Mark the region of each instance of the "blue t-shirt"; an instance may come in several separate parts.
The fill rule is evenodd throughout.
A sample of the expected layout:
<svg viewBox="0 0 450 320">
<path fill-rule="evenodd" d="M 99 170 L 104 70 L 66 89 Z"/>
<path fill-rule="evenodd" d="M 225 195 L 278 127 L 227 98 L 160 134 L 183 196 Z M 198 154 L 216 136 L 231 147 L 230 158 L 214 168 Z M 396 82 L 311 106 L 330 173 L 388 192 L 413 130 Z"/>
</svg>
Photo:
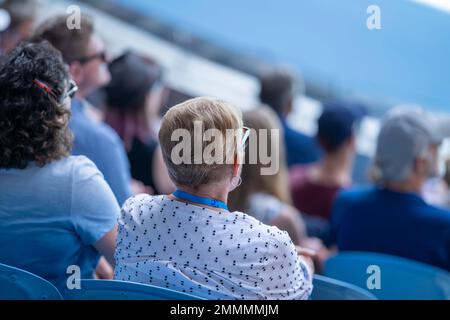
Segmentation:
<svg viewBox="0 0 450 320">
<path fill-rule="evenodd" d="M 315 139 L 293 129 L 288 125 L 286 121 L 282 119 L 283 128 L 284 132 L 284 137 L 286 149 L 287 161 L 288 166 L 290 167 L 297 164 L 307 164 L 315 162 L 319 160 L 321 155 L 321 151 Z"/>
<path fill-rule="evenodd" d="M 331 226 L 333 242 L 337 244 L 339 250 L 348 251 L 365 251 L 383 253 L 403 257 L 436 266 L 446 270 L 450 270 L 450 211 L 429 205 L 418 195 L 411 193 L 399 193 L 372 186 L 352 189 L 340 193 L 337 198 L 332 213 Z"/>
<path fill-rule="evenodd" d="M 110 186 L 120 205 L 128 198 L 132 195 L 130 187 L 130 183 L 131 179 L 129 162 L 123 145 L 120 139 L 112 128 L 103 123 L 93 121 L 86 115 L 85 104 L 78 99 L 72 99 L 72 116 L 70 122 L 70 127 L 74 134 L 74 140 L 72 152 L 73 155 L 84 155 L 94 162 L 103 175 Z"/>
<path fill-rule="evenodd" d="M 67 278 L 67 267 L 71 265 L 79 265 L 82 278 L 91 278 L 100 254 L 92 245 L 116 225 L 120 212 L 118 204 L 110 188 L 97 168 L 90 160 L 83 156 L 73 156 L 39 167 L 32 163 L 25 169 L 0 169 L 0 262 L 30 271 L 50 281 L 61 290 L 65 289 Z"/>
</svg>

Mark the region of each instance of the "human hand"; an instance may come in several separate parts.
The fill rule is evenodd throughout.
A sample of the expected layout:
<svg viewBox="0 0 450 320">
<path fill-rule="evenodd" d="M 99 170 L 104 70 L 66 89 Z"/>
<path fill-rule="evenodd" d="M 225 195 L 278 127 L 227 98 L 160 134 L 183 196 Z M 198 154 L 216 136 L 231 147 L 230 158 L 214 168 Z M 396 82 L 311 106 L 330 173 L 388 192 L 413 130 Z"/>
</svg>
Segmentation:
<svg viewBox="0 0 450 320">
<path fill-rule="evenodd" d="M 100 279 L 109 280 L 113 279 L 114 273 L 113 269 L 103 256 L 99 258 L 99 261 L 95 271 L 95 275 L 97 279 Z"/>
<path fill-rule="evenodd" d="M 300 258 L 302 258 L 308 266 L 312 272 L 313 274 L 315 270 L 314 261 L 315 256 L 316 258 L 316 253 L 315 251 L 311 249 L 298 246 L 296 246 L 296 249 L 298 254 Z"/>
<path fill-rule="evenodd" d="M 325 262 L 329 257 L 332 253 L 332 250 L 328 249 L 319 238 L 307 238 L 306 239 L 302 241 L 302 248 L 307 248 L 314 251 L 315 255 L 311 257 L 314 263 L 317 272 L 320 273 L 323 269 L 324 264 Z"/>
</svg>

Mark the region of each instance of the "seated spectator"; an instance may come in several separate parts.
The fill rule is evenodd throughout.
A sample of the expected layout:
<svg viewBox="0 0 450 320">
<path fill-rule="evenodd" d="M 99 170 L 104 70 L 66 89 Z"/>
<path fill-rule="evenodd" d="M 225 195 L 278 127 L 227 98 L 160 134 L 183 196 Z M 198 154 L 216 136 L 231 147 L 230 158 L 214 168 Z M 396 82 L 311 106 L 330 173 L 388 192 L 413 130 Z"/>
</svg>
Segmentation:
<svg viewBox="0 0 450 320">
<path fill-rule="evenodd" d="M 393 255 L 415 260 L 445 269 L 450 271 L 450 211 L 427 204 L 420 195 L 424 182 L 437 173 L 437 152 L 439 144 L 444 136 L 436 120 L 419 110 L 411 108 L 401 109 L 392 110 L 383 121 L 377 142 L 373 175 L 377 186 L 360 188 L 344 191 L 338 195 L 332 213 L 332 237 L 340 250 L 349 251 L 369 251 Z"/>
<path fill-rule="evenodd" d="M 363 111 L 353 106 L 346 106 L 336 103 L 324 104 L 324 109 L 318 120 L 318 129 L 316 138 L 323 151 L 323 157 L 317 164 L 307 165 L 299 165 L 295 166 L 290 170 L 292 198 L 295 207 L 299 210 L 313 216 L 321 218 L 328 222 L 336 193 L 341 189 L 350 185 L 352 181 L 352 176 L 353 162 L 355 155 L 355 128 L 358 121 L 363 115 Z"/>
<path fill-rule="evenodd" d="M 107 106 L 105 112 L 105 121 L 117 132 L 124 142 L 131 168 L 132 178 L 143 183 L 155 194 L 168 194 L 175 190 L 169 178 L 156 137 L 159 129 L 151 127 L 159 117 L 160 101 L 161 89 L 160 91 L 161 69 L 155 65 L 148 64 L 144 59 L 133 53 L 128 52 L 112 61 L 109 66 L 112 81 L 105 88 Z"/>
<path fill-rule="evenodd" d="M 254 217 L 265 224 L 276 226 L 282 230 L 287 231 L 294 243 L 299 245 L 306 235 L 305 227 L 300 214 L 291 204 L 287 167 L 285 161 L 284 147 L 278 140 L 277 145 L 280 149 L 278 155 L 272 150 L 267 154 L 272 156 L 272 162 L 276 161 L 278 164 L 263 165 L 259 160 L 256 164 L 250 163 L 248 153 L 242 169 L 242 184 L 230 194 L 230 207 L 234 210 L 245 212 Z M 281 126 L 277 116 L 272 110 L 267 107 L 260 107 L 244 114 L 244 124 L 254 132 L 254 137 L 258 137 L 262 129 L 267 130 L 267 141 L 276 138 L 272 136 L 272 130 L 276 130 L 279 132 Z M 270 165 L 280 168 L 274 175 L 265 175 L 261 173 L 261 169 Z"/>
<path fill-rule="evenodd" d="M 287 234 L 274 227 L 268 226 L 242 212 L 227 210 L 228 193 L 239 185 L 244 144 L 247 136 L 239 111 L 225 102 L 208 98 L 196 98 L 171 108 L 164 117 L 159 135 L 163 155 L 170 177 L 179 190 L 168 196 L 137 195 L 128 200 L 123 207 L 115 258 L 116 262 L 115 279 L 152 284 L 190 293 L 207 298 L 246 299 L 305 299 L 309 297 L 312 287 L 312 267 L 309 260 L 298 256 L 294 245 Z M 226 141 L 227 129 L 239 138 Z M 215 133 L 215 139 L 208 140 L 207 133 Z"/>
<path fill-rule="evenodd" d="M 450 158 L 446 158 L 444 165 L 445 169 L 444 174 L 442 180 L 442 184 L 440 188 L 441 192 L 441 196 L 438 203 L 444 207 L 449 208 L 450 208 Z"/>
<path fill-rule="evenodd" d="M 288 72 L 277 71 L 262 75 L 261 82 L 260 101 L 273 109 L 277 113 L 281 120 L 283 128 L 284 139 L 287 155 L 287 164 L 290 167 L 296 164 L 304 164 L 316 162 L 320 157 L 320 150 L 314 139 L 306 135 L 295 130 L 288 125 L 286 117 L 292 112 L 295 95 L 295 85 L 293 77 Z"/>
<path fill-rule="evenodd" d="M 449 187 L 446 181 L 442 178 L 438 176 L 439 177 L 434 177 L 427 180 L 424 184 L 422 191 L 422 195 L 425 201 L 430 204 L 439 207 L 450 208 L 450 192 Z"/>
<path fill-rule="evenodd" d="M 427 180 L 424 185 L 422 189 L 422 195 L 425 201 L 430 204 L 440 207 L 450 208 L 450 158 L 446 157 L 447 158 L 440 159 L 440 163 L 439 165 L 440 171 L 438 175 Z"/>
<path fill-rule="evenodd" d="M 38 10 L 38 1 L 34 0 L 6 0 L 1 3 L 0 8 L 6 11 L 9 17 L 9 25 L 6 30 L 0 30 L 0 56 L 7 53 L 19 45 L 19 43 L 27 39 L 31 36 L 35 20 Z"/>
<path fill-rule="evenodd" d="M 110 80 L 110 75 L 107 68 L 104 44 L 94 32 L 94 26 L 92 20 L 85 15 L 81 15 L 81 29 L 68 29 L 66 25 L 67 16 L 63 15 L 45 21 L 38 29 L 35 36 L 36 39 L 46 39 L 61 52 L 65 61 L 68 65 L 72 77 L 80 88 L 72 102 L 72 117 L 69 125 L 74 134 L 74 143 L 72 151 L 72 155 L 84 155 L 93 161 L 103 174 L 106 180 L 111 187 L 120 205 L 132 194 L 131 185 L 130 169 L 126 153 L 120 139 L 112 128 L 98 121 L 92 110 L 95 109 L 84 99 L 94 90 L 107 84 Z"/>
<path fill-rule="evenodd" d="M 72 136 L 68 128 L 70 100 L 76 89 L 59 52 L 46 42 L 40 43 L 25 43 L 8 54 L 0 66 L 0 172 L 0 262 L 27 270 L 49 280 L 63 292 L 68 278 L 67 267 L 75 265 L 80 268 L 82 278 L 91 278 L 101 253 L 112 265 L 117 229 L 117 219 L 120 213 L 120 208 L 110 188 L 95 165 L 84 156 L 69 156 Z"/>
</svg>

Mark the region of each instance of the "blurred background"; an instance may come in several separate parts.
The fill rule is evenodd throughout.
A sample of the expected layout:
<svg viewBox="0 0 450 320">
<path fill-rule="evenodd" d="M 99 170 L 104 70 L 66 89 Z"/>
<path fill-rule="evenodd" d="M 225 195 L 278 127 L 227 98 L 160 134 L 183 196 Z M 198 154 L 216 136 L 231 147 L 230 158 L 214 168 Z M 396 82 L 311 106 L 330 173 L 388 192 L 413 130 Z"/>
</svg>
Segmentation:
<svg viewBox="0 0 450 320">
<path fill-rule="evenodd" d="M 337 100 L 362 104 L 369 110 L 369 115 L 362 121 L 357 138 L 358 155 L 354 175 L 355 182 L 367 183 L 366 169 L 374 150 L 374 143 L 378 130 L 378 119 L 387 109 L 399 104 L 417 104 L 434 113 L 446 115 L 450 93 L 448 89 L 450 64 L 450 45 L 443 36 L 450 31 L 450 5 L 447 1 L 431 0 L 409 1 L 369 0 L 323 0 L 313 1 L 279 0 L 214 1 L 200 0 L 183 1 L 177 0 L 86 0 L 82 1 L 40 0 L 38 23 L 56 13 L 66 12 L 69 5 L 78 5 L 82 11 L 95 17 L 96 29 L 106 42 L 109 54 L 113 57 L 129 49 L 133 49 L 150 58 L 164 69 L 164 81 L 170 91 L 167 108 L 190 97 L 201 95 L 215 96 L 231 101 L 245 110 L 257 106 L 259 87 L 258 76 L 268 70 L 281 67 L 292 71 L 299 78 L 300 94 L 295 101 L 295 107 L 288 120 L 291 126 L 309 135 L 315 135 L 317 118 L 321 112 L 321 102 L 329 100 Z M 370 30 L 366 24 L 370 14 L 367 10 L 373 3 L 380 8 L 381 28 Z M 448 143 L 441 148 L 442 157 L 448 155 Z"/>
</svg>

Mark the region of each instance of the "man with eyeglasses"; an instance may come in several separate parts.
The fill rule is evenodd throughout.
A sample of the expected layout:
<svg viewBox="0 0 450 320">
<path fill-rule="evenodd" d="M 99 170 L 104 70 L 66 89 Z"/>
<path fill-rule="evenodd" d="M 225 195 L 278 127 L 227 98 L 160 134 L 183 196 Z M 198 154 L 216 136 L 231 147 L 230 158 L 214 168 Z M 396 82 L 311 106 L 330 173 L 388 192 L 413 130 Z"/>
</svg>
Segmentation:
<svg viewBox="0 0 450 320">
<path fill-rule="evenodd" d="M 78 86 L 78 90 L 72 102 L 72 117 L 69 125 L 75 136 L 72 154 L 77 155 L 84 155 L 91 159 L 103 174 L 114 193 L 120 205 L 131 195 L 131 181 L 129 165 L 124 148 L 117 134 L 108 126 L 100 121 L 93 111 L 93 107 L 86 101 L 86 97 L 98 88 L 108 84 L 111 77 L 108 70 L 105 50 L 103 41 L 95 34 L 93 21 L 87 16 L 81 15 L 81 29 L 68 29 L 66 25 L 67 15 L 60 15 L 46 21 L 38 28 L 34 37 L 37 40 L 47 40 L 62 53 L 64 60 L 68 65 L 72 78 Z"/>
</svg>

